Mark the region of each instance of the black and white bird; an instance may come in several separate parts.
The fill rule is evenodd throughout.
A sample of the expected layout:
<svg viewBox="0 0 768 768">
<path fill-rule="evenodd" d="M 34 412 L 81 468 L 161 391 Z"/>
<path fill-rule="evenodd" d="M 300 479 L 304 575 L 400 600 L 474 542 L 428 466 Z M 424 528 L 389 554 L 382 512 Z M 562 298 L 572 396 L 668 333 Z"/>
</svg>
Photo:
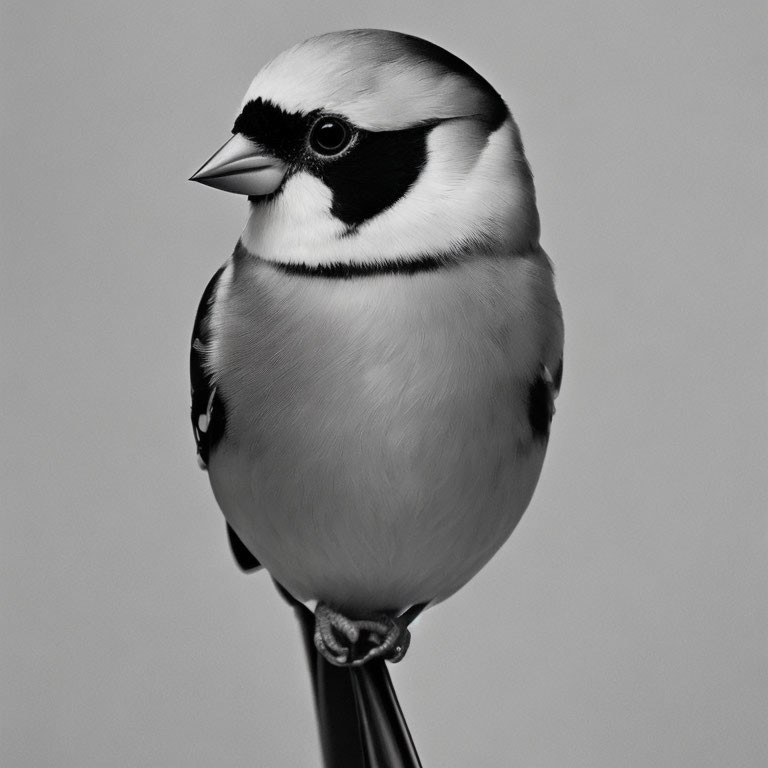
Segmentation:
<svg viewBox="0 0 768 768">
<path fill-rule="evenodd" d="M 468 582 L 506 541 L 530 502 L 542 467 L 562 371 L 563 325 L 550 262 L 539 243 L 539 222 L 533 182 L 516 123 L 498 92 L 468 64 L 436 45 L 406 34 L 379 30 L 353 30 L 316 36 L 285 51 L 260 71 L 248 89 L 230 139 L 191 179 L 212 187 L 249 196 L 249 219 L 234 251 L 205 289 L 194 328 L 191 359 L 192 418 L 199 456 L 227 522 L 232 550 L 243 569 L 264 566 L 303 619 L 308 639 L 327 765 L 418 765 L 411 746 L 394 744 L 405 736 L 382 659 L 401 659 L 409 640 L 408 622 L 421 610 L 450 596 Z"/>
</svg>

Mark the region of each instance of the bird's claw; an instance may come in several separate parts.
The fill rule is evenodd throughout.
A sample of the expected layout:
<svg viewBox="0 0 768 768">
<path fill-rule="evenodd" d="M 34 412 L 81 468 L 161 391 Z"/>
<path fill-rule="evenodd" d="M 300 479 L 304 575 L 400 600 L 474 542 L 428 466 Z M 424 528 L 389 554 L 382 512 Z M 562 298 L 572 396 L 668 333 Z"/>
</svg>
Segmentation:
<svg viewBox="0 0 768 768">
<path fill-rule="evenodd" d="M 394 663 L 398 662 L 404 657 L 410 642 L 410 634 L 405 620 L 384 615 L 369 619 L 353 620 L 322 603 L 318 603 L 315 613 L 316 619 L 315 626 L 314 643 L 319 653 L 330 663 L 336 666 L 360 666 L 375 658 L 384 658 Z"/>
</svg>

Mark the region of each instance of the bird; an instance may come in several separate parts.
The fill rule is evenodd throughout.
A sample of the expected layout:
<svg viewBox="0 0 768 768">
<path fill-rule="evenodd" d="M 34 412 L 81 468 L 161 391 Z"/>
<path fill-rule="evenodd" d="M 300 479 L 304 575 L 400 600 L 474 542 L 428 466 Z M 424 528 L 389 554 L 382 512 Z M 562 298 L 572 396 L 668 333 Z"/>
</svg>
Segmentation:
<svg viewBox="0 0 768 768">
<path fill-rule="evenodd" d="M 265 570 L 300 617 L 310 661 L 326 766 L 420 766 L 384 663 L 401 661 L 407 650 L 414 618 L 468 583 L 507 540 L 529 504 L 542 469 L 563 368 L 563 322 L 550 259 L 540 244 L 540 225 L 532 174 L 517 124 L 502 96 L 470 64 L 434 43 L 396 30 L 356 29 L 317 35 L 284 51 L 258 71 L 246 93 L 227 142 L 190 178 L 210 187 L 248 197 L 248 219 L 232 253 L 205 287 L 194 324 L 190 363 L 193 431 L 200 465 L 207 470 L 236 561 L 244 571 Z"/>
</svg>

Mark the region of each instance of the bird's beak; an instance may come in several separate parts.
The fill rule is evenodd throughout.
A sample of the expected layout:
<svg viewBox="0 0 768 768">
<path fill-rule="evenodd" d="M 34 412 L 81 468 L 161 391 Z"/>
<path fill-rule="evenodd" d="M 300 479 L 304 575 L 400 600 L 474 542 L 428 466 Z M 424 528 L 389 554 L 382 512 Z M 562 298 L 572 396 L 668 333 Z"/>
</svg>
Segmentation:
<svg viewBox="0 0 768 768">
<path fill-rule="evenodd" d="M 264 196 L 276 191 L 284 178 L 287 168 L 284 162 L 264 151 L 263 147 L 238 133 L 220 148 L 190 179 L 215 188 L 239 194 L 254 196 Z"/>
</svg>

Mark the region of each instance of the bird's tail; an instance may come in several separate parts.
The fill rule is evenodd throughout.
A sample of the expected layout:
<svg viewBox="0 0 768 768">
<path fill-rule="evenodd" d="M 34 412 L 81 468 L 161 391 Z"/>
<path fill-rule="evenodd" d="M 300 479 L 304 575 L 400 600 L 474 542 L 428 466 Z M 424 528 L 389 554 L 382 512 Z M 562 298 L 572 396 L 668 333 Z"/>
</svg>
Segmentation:
<svg viewBox="0 0 768 768">
<path fill-rule="evenodd" d="M 374 659 L 359 667 L 338 667 L 331 664 L 320 655 L 314 645 L 315 618 L 312 612 L 281 590 L 293 606 L 301 625 L 308 657 L 325 768 L 422 768 L 408 728 L 401 710 L 384 659 Z"/>
</svg>

